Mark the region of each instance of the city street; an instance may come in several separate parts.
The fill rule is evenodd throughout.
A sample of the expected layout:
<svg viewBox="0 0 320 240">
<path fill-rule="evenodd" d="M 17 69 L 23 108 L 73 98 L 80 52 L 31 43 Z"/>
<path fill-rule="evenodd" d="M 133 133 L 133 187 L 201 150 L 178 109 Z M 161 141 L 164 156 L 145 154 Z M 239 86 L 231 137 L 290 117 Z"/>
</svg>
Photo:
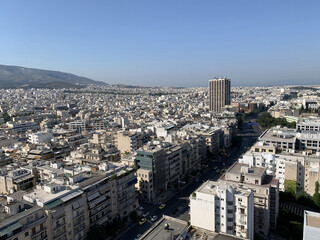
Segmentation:
<svg viewBox="0 0 320 240">
<path fill-rule="evenodd" d="M 159 209 L 159 205 L 154 206 L 154 205 L 147 203 L 143 203 L 140 205 L 144 208 L 144 212 L 149 212 L 147 217 L 147 222 L 142 225 L 136 224 L 124 234 L 117 239 L 127 240 L 128 239 L 135 239 L 138 234 L 142 234 L 150 228 L 156 221 L 153 222 L 149 219 L 153 216 L 157 216 L 159 220 L 163 214 L 166 215 L 176 217 L 182 220 L 187 221 L 190 219 L 189 212 L 188 200 L 190 195 L 204 182 L 208 180 L 217 180 L 221 175 L 218 173 L 211 167 L 204 170 L 203 174 L 198 176 L 197 180 L 195 180 L 182 189 L 181 191 L 177 193 L 167 201 L 165 202 L 166 206 L 164 209 Z M 242 136 L 242 141 L 240 146 L 234 150 L 231 154 L 218 164 L 218 169 L 228 168 L 230 166 L 256 142 L 261 133 L 261 131 L 258 125 L 251 125 L 247 123 L 243 123 L 242 130 L 240 135 Z"/>
</svg>

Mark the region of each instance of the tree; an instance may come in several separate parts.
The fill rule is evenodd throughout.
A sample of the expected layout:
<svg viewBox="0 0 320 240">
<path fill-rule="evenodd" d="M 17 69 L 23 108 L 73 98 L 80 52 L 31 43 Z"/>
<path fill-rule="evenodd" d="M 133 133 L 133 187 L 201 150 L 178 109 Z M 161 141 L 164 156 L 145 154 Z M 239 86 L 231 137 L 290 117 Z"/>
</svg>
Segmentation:
<svg viewBox="0 0 320 240">
<path fill-rule="evenodd" d="M 313 201 L 316 206 L 320 207 L 320 200 L 319 187 L 319 183 L 320 182 L 316 181 L 315 186 L 315 192 L 313 196 Z"/>
<path fill-rule="evenodd" d="M 129 216 L 132 222 L 136 222 L 138 219 L 138 215 L 136 211 L 135 210 L 133 211 L 129 214 Z"/>
<path fill-rule="evenodd" d="M 105 240 L 106 238 L 106 231 L 105 227 L 101 225 L 96 224 L 91 227 L 90 228 L 87 234 L 87 239 L 90 240 Z"/>
<path fill-rule="evenodd" d="M 292 180 L 285 180 L 284 184 L 285 192 L 287 192 L 294 196 L 295 196 L 297 188 L 295 187 L 297 186 L 296 181 Z"/>
</svg>

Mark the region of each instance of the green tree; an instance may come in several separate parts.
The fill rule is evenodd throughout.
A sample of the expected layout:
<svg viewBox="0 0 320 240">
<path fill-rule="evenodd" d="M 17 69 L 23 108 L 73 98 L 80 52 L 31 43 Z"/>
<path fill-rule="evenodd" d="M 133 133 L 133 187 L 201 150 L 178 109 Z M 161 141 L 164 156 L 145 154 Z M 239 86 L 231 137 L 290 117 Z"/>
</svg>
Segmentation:
<svg viewBox="0 0 320 240">
<path fill-rule="evenodd" d="M 138 215 L 136 211 L 135 210 L 133 211 L 129 214 L 129 216 L 132 222 L 136 222 L 138 219 Z"/>
<path fill-rule="evenodd" d="M 292 180 L 285 180 L 284 184 L 285 192 L 287 192 L 293 195 L 294 196 L 295 196 L 297 188 L 296 185 L 297 187 L 296 181 Z"/>
<path fill-rule="evenodd" d="M 90 240 L 105 240 L 106 238 L 106 231 L 105 227 L 104 227 L 101 225 L 96 224 L 91 227 L 90 228 L 87 234 L 87 239 Z"/>
</svg>

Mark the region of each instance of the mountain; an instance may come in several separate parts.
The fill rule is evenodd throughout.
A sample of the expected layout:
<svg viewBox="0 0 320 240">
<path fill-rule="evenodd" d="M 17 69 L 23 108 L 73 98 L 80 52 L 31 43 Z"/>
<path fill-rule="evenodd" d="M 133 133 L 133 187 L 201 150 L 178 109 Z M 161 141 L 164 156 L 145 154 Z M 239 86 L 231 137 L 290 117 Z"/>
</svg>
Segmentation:
<svg viewBox="0 0 320 240">
<path fill-rule="evenodd" d="M 106 85 L 106 83 L 99 81 L 95 81 L 91 79 L 83 77 L 77 76 L 73 74 L 56 71 L 44 70 L 14 66 L 0 65 L 0 88 L 56 88 L 77 88 L 85 86 L 83 85 L 93 84 Z"/>
</svg>

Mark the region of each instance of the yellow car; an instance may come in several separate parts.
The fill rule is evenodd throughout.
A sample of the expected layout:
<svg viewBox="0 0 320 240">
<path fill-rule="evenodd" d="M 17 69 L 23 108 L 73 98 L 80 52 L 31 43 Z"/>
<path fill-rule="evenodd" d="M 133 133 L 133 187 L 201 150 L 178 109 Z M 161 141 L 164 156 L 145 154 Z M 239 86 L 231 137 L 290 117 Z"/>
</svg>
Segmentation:
<svg viewBox="0 0 320 240">
<path fill-rule="evenodd" d="M 165 204 L 161 204 L 159 207 L 159 209 L 161 209 L 165 208 L 166 205 Z"/>
<path fill-rule="evenodd" d="M 139 222 L 139 225 L 143 225 L 147 220 L 146 218 L 142 218 Z"/>
</svg>

